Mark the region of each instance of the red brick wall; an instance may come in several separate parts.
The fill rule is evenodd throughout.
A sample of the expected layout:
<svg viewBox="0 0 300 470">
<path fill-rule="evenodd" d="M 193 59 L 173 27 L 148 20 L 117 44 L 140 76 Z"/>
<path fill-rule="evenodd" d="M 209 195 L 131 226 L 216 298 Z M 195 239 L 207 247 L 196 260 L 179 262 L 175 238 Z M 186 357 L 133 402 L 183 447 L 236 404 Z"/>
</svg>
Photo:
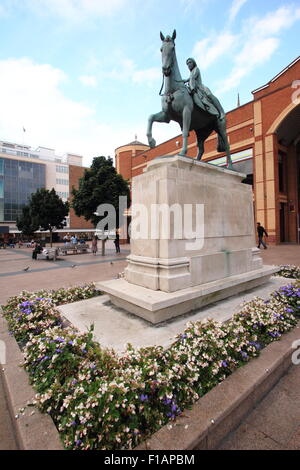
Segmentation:
<svg viewBox="0 0 300 470">
<path fill-rule="evenodd" d="M 84 167 L 74 166 L 76 165 L 69 165 L 69 184 L 70 196 L 69 200 L 71 203 L 71 197 L 72 199 L 71 192 L 74 186 L 77 190 L 79 186 L 79 179 L 83 176 L 85 169 Z M 93 224 L 89 221 L 85 221 L 84 217 L 79 217 L 75 215 L 74 209 L 70 208 L 70 228 L 77 229 L 85 229 L 94 228 Z"/>
<path fill-rule="evenodd" d="M 277 78 L 269 83 L 267 87 L 255 93 L 254 94 L 256 100 L 261 98 L 267 94 L 274 92 L 281 88 L 286 87 L 290 87 L 294 80 L 300 79 L 300 61 L 299 61 L 293 65 L 289 68 Z M 292 91 L 296 91 L 293 88 Z"/>
<path fill-rule="evenodd" d="M 254 99 L 257 100 L 261 99 L 262 107 L 263 133 L 266 133 L 274 121 L 283 110 L 292 103 L 292 96 L 296 89 L 292 87 L 293 82 L 300 79 L 300 61 L 298 61 L 275 80 L 269 83 L 267 87 L 258 92 L 254 93 Z"/>
<path fill-rule="evenodd" d="M 254 172 L 254 191 L 256 196 L 256 162 L 261 174 L 259 182 L 264 184 L 264 198 L 270 200 L 271 193 L 267 194 L 268 187 L 271 191 L 269 182 L 274 179 L 274 188 L 275 194 L 274 203 L 276 207 L 276 228 L 268 239 L 269 243 L 279 243 L 280 239 L 279 213 L 280 197 L 278 187 L 278 175 L 277 146 L 274 147 L 273 164 L 270 160 L 270 149 L 266 149 L 267 133 L 274 122 L 292 103 L 292 96 L 296 89 L 292 87 L 293 82 L 300 79 L 300 60 L 290 66 L 277 77 L 272 80 L 261 90 L 254 93 L 254 100 L 230 111 L 226 114 L 227 130 L 232 154 L 252 147 L 254 152 L 253 164 Z M 130 174 L 131 178 L 141 174 L 146 166 L 147 162 L 158 156 L 178 153 L 182 146 L 182 135 L 178 135 L 154 148 L 134 155 L 128 155 L 124 152 L 124 160 L 119 172 L 125 177 Z M 217 138 L 215 132 L 205 141 L 205 152 L 203 157 L 204 161 L 222 157 L 226 154 L 216 152 Z M 288 177 L 290 182 L 288 198 L 297 202 L 295 180 L 295 158 L 290 157 L 288 169 Z M 288 235 L 290 241 L 296 241 L 296 213 L 289 216 Z M 188 141 L 189 148 L 187 154 L 191 157 L 196 157 L 197 153 L 196 137 L 194 132 L 191 132 Z M 260 108 L 256 106 L 256 116 L 254 116 L 254 104 L 257 100 L 261 102 L 261 123 L 258 117 Z M 268 217 L 266 204 L 264 209 L 260 209 L 260 216 L 264 216 L 267 222 Z M 270 179 L 270 168 L 274 166 L 274 176 Z M 261 147 L 261 153 L 257 153 L 257 160 L 255 152 L 259 152 Z M 253 144 L 255 139 L 257 145 Z M 272 208 L 269 203 L 268 208 Z M 155 130 L 153 135 L 155 139 Z M 257 144 L 261 142 L 261 146 Z"/>
<path fill-rule="evenodd" d="M 181 134 L 163 143 L 152 149 L 140 153 L 133 158 L 127 157 L 127 161 L 123 163 L 124 173 L 120 171 L 121 175 L 129 174 L 130 161 L 132 164 L 132 177 L 142 174 L 145 163 L 160 155 L 168 155 L 180 150 L 182 146 L 182 138 Z M 253 125 L 244 125 L 246 126 L 237 130 L 230 131 L 230 128 L 236 126 L 253 119 L 253 101 L 229 112 L 226 116 L 227 122 L 227 129 L 229 129 L 230 143 L 233 144 L 249 139 L 253 137 Z M 225 153 L 218 153 L 216 149 L 217 147 L 217 137 L 215 133 L 212 133 L 213 138 L 209 138 L 205 143 L 205 153 L 202 160 L 205 160 L 208 153 L 215 152 L 215 155 L 208 158 L 222 157 Z M 196 143 L 196 135 L 193 130 L 190 134 L 188 141 L 188 145 L 192 145 L 188 150 L 187 155 L 194 158 L 197 156 L 198 151 Z M 122 159 L 126 159 L 123 155 Z M 240 150 L 238 148 L 235 152 Z M 176 144 L 178 141 L 178 147 Z M 246 147 L 241 147 L 242 149 Z"/>
<path fill-rule="evenodd" d="M 119 152 L 118 157 L 118 173 L 122 175 L 124 179 L 131 179 L 132 158 L 132 150 L 128 150 L 123 152 L 121 151 Z"/>
</svg>

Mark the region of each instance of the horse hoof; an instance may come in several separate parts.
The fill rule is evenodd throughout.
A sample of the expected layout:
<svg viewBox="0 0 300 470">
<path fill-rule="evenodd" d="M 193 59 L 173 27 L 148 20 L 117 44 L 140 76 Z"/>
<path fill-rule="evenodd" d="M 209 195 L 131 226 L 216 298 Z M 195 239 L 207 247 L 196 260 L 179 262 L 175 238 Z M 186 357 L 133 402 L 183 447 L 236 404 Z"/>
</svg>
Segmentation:
<svg viewBox="0 0 300 470">
<path fill-rule="evenodd" d="M 149 140 L 149 144 L 150 148 L 154 148 L 156 145 L 156 143 L 155 138 L 154 140 L 153 138 Z"/>
</svg>

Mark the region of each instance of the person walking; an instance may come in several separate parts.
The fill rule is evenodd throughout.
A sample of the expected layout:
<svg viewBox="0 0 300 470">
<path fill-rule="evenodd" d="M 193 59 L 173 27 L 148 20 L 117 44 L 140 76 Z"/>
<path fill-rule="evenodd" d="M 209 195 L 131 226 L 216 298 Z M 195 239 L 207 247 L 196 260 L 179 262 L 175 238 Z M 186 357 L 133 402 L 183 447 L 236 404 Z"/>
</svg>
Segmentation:
<svg viewBox="0 0 300 470">
<path fill-rule="evenodd" d="M 120 253 L 120 248 L 119 241 L 120 237 L 118 231 L 116 233 L 114 242 L 116 250 L 116 253 Z"/>
<path fill-rule="evenodd" d="M 92 240 L 92 252 L 95 257 L 96 255 L 96 254 L 98 250 L 97 244 L 98 242 L 98 237 L 96 236 L 94 236 Z"/>
<path fill-rule="evenodd" d="M 42 248 L 40 242 L 35 242 L 34 244 L 34 248 L 32 254 L 32 259 L 37 260 L 37 254 L 40 254 L 42 252 Z"/>
<path fill-rule="evenodd" d="M 258 244 L 257 248 L 260 248 L 261 243 L 262 244 L 265 250 L 266 249 L 268 248 L 263 240 L 264 233 L 268 238 L 268 235 L 264 227 L 258 222 L 257 225 L 258 240 Z"/>
</svg>

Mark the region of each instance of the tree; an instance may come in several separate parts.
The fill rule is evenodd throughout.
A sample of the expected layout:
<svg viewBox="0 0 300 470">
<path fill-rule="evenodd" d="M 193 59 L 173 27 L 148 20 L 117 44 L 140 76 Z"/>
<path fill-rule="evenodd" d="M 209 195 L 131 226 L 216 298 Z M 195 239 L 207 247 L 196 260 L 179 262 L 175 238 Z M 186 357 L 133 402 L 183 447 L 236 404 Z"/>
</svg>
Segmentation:
<svg viewBox="0 0 300 470">
<path fill-rule="evenodd" d="M 119 228 L 119 197 L 124 195 L 127 199 L 127 209 L 130 205 L 130 190 L 128 182 L 117 172 L 113 165 L 113 160 L 109 157 L 100 156 L 93 159 L 91 168 L 85 170 L 83 177 L 79 181 L 79 189 L 73 187 L 72 192 L 73 197 L 72 202 L 72 206 L 77 216 L 83 216 L 86 220 L 90 220 L 96 228 L 99 221 L 105 217 L 97 215 L 97 209 L 99 205 L 106 204 L 110 204 L 115 208 L 116 214 L 116 228 Z"/>
<path fill-rule="evenodd" d="M 22 209 L 22 213 L 20 217 L 18 217 L 16 223 L 18 230 L 19 230 L 26 236 L 30 237 L 35 231 L 39 229 L 39 225 L 36 218 L 37 217 L 31 216 L 30 207 L 25 205 Z"/>
<path fill-rule="evenodd" d="M 23 210 L 23 214 L 20 221 L 18 220 L 19 225 L 16 226 L 24 233 L 21 227 L 38 227 L 34 229 L 36 230 L 39 228 L 44 231 L 50 231 L 50 243 L 52 248 L 52 234 L 54 228 L 63 228 L 65 225 L 65 219 L 69 212 L 69 202 L 63 202 L 54 189 L 50 190 L 43 188 L 37 190 L 36 193 L 32 194 L 28 204 Z M 23 222 L 26 216 L 27 222 Z"/>
</svg>

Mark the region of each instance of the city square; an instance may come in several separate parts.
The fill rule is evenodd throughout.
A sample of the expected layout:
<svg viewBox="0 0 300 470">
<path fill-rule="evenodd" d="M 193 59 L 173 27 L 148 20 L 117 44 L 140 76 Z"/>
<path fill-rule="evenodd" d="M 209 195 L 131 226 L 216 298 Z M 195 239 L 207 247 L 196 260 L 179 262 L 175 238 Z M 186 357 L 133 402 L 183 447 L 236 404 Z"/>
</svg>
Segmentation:
<svg viewBox="0 0 300 470">
<path fill-rule="evenodd" d="M 202 450 L 299 450 L 300 250 L 300 59 L 296 45 L 300 8 L 283 0 L 264 5 L 246 0 L 227 0 L 222 6 L 224 25 L 209 6 L 192 0 L 168 1 L 160 10 L 147 1 L 143 12 L 126 0 L 90 2 L 66 0 L 64 9 L 49 0 L 42 0 L 44 11 L 30 1 L 20 8 L 8 0 L 0 10 L 0 19 L 9 38 L 23 14 L 27 21 L 20 29 L 35 37 L 29 26 L 35 17 L 41 25 L 55 24 L 54 32 L 43 36 L 49 51 L 35 44 L 7 43 L 3 61 L 0 57 L 0 85 L 7 114 L 0 118 L 0 355 L 0 450 L 105 451 L 105 464 L 162 464 L 200 463 Z M 86 38 L 77 52 L 72 46 L 67 62 L 59 43 L 68 38 Z M 138 29 L 139 41 L 131 35 L 140 18 L 148 35 Z M 147 21 L 149 11 L 157 14 L 158 31 Z M 19 96 L 20 116 L 13 113 L 15 96 Z M 94 31 L 105 25 L 101 41 Z M 174 12 L 173 20 L 163 21 L 164 14 Z"/>
</svg>

